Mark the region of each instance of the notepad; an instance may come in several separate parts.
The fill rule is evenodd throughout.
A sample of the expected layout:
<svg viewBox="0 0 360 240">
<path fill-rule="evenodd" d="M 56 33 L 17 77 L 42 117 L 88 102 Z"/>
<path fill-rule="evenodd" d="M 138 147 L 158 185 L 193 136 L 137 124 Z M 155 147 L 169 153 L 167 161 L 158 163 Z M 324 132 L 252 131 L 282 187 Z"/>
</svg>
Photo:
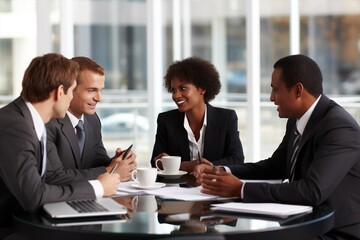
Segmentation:
<svg viewBox="0 0 360 240">
<path fill-rule="evenodd" d="M 286 204 L 274 203 L 252 203 L 232 202 L 228 202 L 230 203 L 213 204 L 211 209 L 215 211 L 225 211 L 245 213 L 254 214 L 268 215 L 278 217 L 285 218 L 289 216 L 302 213 L 311 212 L 313 208 L 311 206 L 299 205 Z"/>
</svg>

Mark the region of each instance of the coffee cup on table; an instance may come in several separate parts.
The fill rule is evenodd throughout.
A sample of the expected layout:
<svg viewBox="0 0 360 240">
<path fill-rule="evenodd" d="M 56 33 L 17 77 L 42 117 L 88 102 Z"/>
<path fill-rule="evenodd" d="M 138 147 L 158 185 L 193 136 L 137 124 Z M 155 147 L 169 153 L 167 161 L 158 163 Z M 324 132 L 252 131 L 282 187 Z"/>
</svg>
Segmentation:
<svg viewBox="0 0 360 240">
<path fill-rule="evenodd" d="M 134 170 L 131 175 L 132 175 L 132 179 L 135 181 L 140 185 L 145 187 L 154 186 L 156 181 L 157 175 L 157 169 L 155 168 L 138 168 Z"/>
<path fill-rule="evenodd" d="M 175 174 L 179 172 L 181 161 L 181 157 L 177 156 L 164 156 L 161 158 L 156 160 L 155 163 L 157 169 L 165 174 Z M 161 162 L 163 169 L 160 169 L 159 164 L 159 162 Z"/>
</svg>

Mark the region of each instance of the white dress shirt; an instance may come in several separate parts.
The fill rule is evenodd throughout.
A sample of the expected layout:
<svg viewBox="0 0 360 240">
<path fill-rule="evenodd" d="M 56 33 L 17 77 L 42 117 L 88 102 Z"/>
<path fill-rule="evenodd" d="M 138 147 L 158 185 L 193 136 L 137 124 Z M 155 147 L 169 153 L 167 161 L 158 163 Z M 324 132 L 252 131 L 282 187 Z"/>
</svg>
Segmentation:
<svg viewBox="0 0 360 240">
<path fill-rule="evenodd" d="M 200 156 L 203 156 L 204 144 L 204 139 L 206 130 L 207 120 L 207 107 L 205 103 L 205 112 L 203 124 L 202 128 L 200 130 L 200 136 L 197 142 L 194 134 L 191 129 L 187 118 L 185 113 L 184 120 L 184 127 L 187 132 L 188 136 L 190 153 L 190 160 L 196 160 L 198 159 L 198 155 L 200 152 Z"/>
</svg>

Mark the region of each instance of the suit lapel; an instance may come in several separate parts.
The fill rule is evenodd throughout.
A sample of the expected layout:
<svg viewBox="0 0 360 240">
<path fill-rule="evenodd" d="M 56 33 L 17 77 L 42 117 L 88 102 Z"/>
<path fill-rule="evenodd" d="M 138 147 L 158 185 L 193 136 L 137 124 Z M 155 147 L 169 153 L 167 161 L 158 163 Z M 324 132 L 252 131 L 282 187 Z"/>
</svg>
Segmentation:
<svg viewBox="0 0 360 240">
<path fill-rule="evenodd" d="M 186 130 L 184 128 L 184 121 L 185 113 L 178 111 L 175 118 L 173 120 L 174 122 L 173 135 L 176 142 L 176 144 L 180 150 L 180 156 L 184 156 L 182 157 L 186 160 L 189 160 L 190 158 L 189 142 Z"/>
<path fill-rule="evenodd" d="M 310 118 L 309 119 L 308 123 L 307 123 L 300 141 L 298 150 L 299 152 L 298 157 L 301 153 L 302 149 L 306 142 L 310 139 L 312 135 L 316 133 L 318 128 L 321 126 L 321 120 L 326 112 L 327 112 L 330 101 L 330 99 L 324 95 L 322 95 Z M 288 165 L 287 163 L 288 169 L 289 174 L 290 172 L 290 164 L 291 166 L 290 160 L 292 152 L 292 146 L 291 148 L 294 138 L 292 133 L 289 143 L 288 148 L 289 149 L 288 154 Z M 294 123 L 297 121 L 294 121 L 293 126 L 289 129 L 293 129 L 290 131 L 294 132 L 296 124 Z M 298 160 L 295 167 L 297 167 L 299 162 Z M 295 173 L 296 175 L 296 170 Z"/>
<path fill-rule="evenodd" d="M 68 116 L 66 114 L 65 118 L 61 119 L 58 119 L 58 121 L 62 126 L 61 125 L 61 130 L 64 135 L 69 143 L 70 146 L 76 161 L 76 166 L 78 169 L 81 165 L 80 153 L 78 145 L 78 141 L 76 136 L 75 131 Z"/>
<path fill-rule="evenodd" d="M 86 114 L 84 117 L 84 122 L 85 136 L 85 140 L 83 152 L 82 159 L 86 159 L 88 155 L 88 154 L 92 154 L 97 151 L 93 151 L 90 149 L 88 149 L 92 147 L 91 141 L 92 143 L 91 139 L 94 139 L 94 136 L 93 129 L 90 125 Z"/>
<path fill-rule="evenodd" d="M 214 151 L 218 148 L 216 148 L 216 143 L 217 139 L 213 136 L 219 136 L 221 135 L 216 133 L 221 130 L 221 124 L 220 126 L 218 119 L 222 117 L 220 116 L 216 116 L 216 111 L 214 107 L 213 107 L 209 104 L 207 104 L 207 123 L 205 134 L 203 155 L 206 159 L 207 157 L 217 155 L 212 151 Z"/>
<path fill-rule="evenodd" d="M 309 120 L 305 127 L 304 131 L 299 147 L 299 151 L 301 151 L 301 150 L 304 145 L 315 132 L 316 134 L 317 129 L 321 126 L 321 121 L 318 121 L 323 118 L 324 114 L 327 112 L 330 101 L 331 100 L 324 95 L 322 95 Z"/>
<path fill-rule="evenodd" d="M 17 107 L 19 108 L 22 113 L 22 114 L 27 122 L 27 124 L 31 125 L 32 136 L 34 136 L 34 141 L 35 143 L 37 142 L 38 144 L 34 144 L 38 147 L 37 148 L 35 151 L 38 168 L 39 175 L 41 175 L 42 168 L 42 164 L 41 151 L 40 142 L 38 138 L 37 139 L 37 134 L 35 130 L 35 128 L 30 111 L 23 99 L 20 97 L 18 97 L 14 102 Z M 45 178 L 45 174 L 44 177 L 42 178 L 43 182 Z M 45 173 L 46 175 L 46 170 Z"/>
</svg>

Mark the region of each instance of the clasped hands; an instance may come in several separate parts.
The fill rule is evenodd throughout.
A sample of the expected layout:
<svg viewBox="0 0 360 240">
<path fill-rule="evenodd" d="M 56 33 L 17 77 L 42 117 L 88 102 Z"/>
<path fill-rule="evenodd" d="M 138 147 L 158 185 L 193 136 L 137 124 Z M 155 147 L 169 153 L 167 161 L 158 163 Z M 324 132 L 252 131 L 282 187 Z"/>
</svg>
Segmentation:
<svg viewBox="0 0 360 240">
<path fill-rule="evenodd" d="M 193 174 L 196 178 L 197 183 L 202 186 L 201 192 L 207 194 L 215 195 L 225 197 L 240 197 L 242 185 L 243 185 L 242 181 L 230 173 L 228 173 L 218 166 L 203 164 L 195 166 Z"/>
</svg>

